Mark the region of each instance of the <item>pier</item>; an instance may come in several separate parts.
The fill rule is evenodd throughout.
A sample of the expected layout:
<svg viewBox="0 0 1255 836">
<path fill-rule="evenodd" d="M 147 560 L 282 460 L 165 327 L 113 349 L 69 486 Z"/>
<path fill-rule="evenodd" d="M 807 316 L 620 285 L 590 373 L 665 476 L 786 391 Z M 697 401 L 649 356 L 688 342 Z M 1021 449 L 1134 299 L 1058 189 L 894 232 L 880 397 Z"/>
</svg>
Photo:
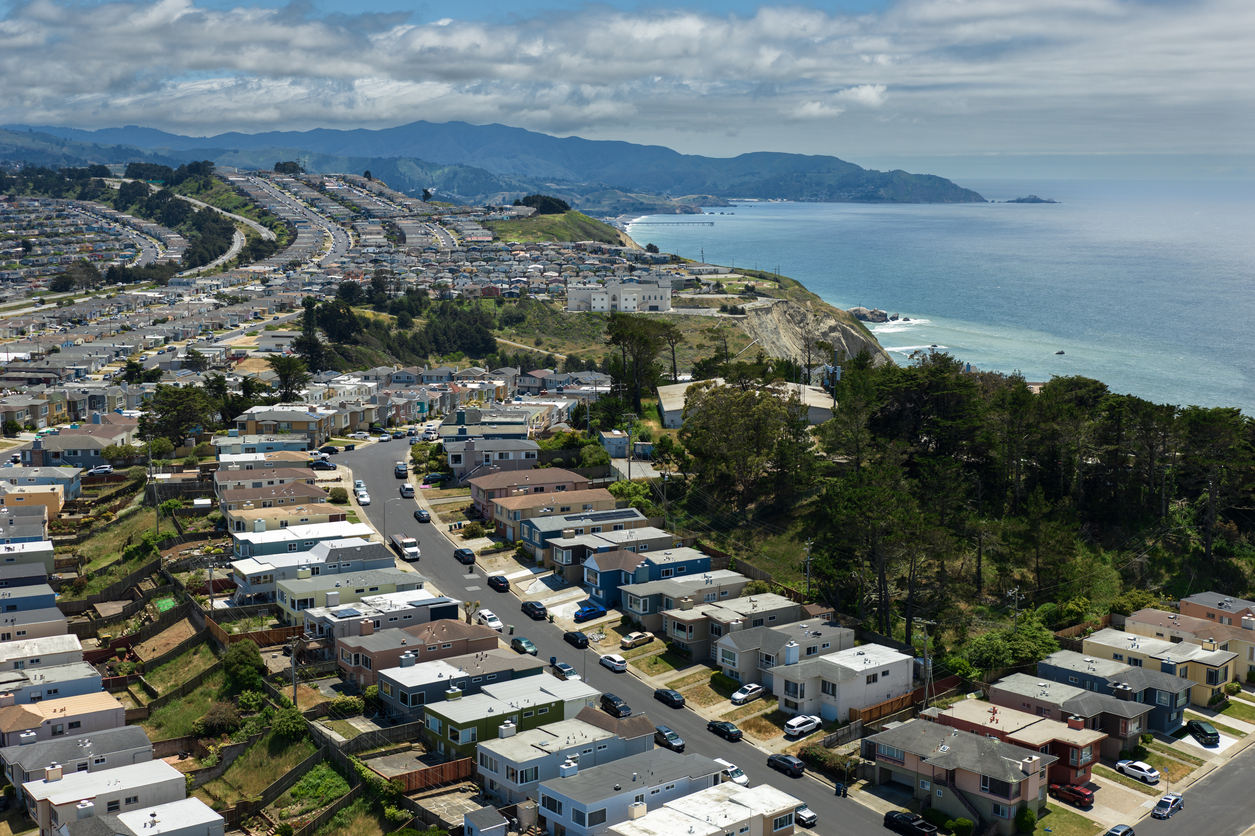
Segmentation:
<svg viewBox="0 0 1255 836">
<path fill-rule="evenodd" d="M 679 221 L 677 222 L 633 222 L 628 225 L 692 225 L 713 226 L 715 222 L 709 222 Z"/>
</svg>

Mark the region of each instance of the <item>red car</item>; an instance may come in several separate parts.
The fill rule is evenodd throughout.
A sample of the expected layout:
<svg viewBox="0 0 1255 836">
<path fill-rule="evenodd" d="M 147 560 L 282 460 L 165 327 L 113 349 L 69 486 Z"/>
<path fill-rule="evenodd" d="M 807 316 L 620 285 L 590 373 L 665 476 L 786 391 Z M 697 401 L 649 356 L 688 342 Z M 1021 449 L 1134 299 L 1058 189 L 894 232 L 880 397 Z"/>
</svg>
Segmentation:
<svg viewBox="0 0 1255 836">
<path fill-rule="evenodd" d="M 1050 784 L 1049 789 L 1050 795 L 1060 800 L 1072 803 L 1077 806 L 1087 807 L 1092 805 L 1094 800 L 1093 792 L 1083 787 L 1071 785 Z"/>
</svg>

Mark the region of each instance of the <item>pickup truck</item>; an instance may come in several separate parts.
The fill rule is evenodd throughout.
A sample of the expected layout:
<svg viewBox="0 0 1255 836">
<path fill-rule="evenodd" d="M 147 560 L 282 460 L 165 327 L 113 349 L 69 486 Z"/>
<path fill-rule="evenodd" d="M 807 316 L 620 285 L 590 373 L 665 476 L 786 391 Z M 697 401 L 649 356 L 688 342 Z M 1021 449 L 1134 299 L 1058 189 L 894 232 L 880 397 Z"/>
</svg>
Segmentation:
<svg viewBox="0 0 1255 836">
<path fill-rule="evenodd" d="M 930 823 L 919 815 L 905 812 L 890 811 L 884 814 L 884 826 L 903 836 L 935 836 L 938 830 L 937 826 Z"/>
<path fill-rule="evenodd" d="M 390 538 L 393 546 L 402 558 L 407 561 L 414 561 L 419 559 L 421 554 L 417 540 L 410 535 L 392 535 Z"/>
</svg>

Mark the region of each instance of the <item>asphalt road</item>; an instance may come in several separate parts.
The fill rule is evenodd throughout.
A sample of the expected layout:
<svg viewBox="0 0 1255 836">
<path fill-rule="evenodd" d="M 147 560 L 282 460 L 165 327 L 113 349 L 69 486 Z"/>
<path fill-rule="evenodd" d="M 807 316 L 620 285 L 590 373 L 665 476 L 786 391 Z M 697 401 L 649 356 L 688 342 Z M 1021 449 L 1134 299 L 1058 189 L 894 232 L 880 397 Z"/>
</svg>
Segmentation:
<svg viewBox="0 0 1255 836">
<path fill-rule="evenodd" d="M 706 720 L 688 709 L 672 709 L 652 699 L 653 689 L 631 673 L 613 673 L 598 664 L 598 654 L 591 650 L 580 651 L 563 641 L 561 628 L 546 621 L 532 621 L 520 612 L 520 601 L 512 592 L 500 593 L 488 588 L 483 570 L 458 564 L 451 556 L 455 547 L 439 525 L 418 523 L 413 517 L 416 501 L 399 497 L 400 480 L 392 473 L 396 460 L 408 460 L 409 446 L 404 439 L 383 443 L 373 442 L 363 448 L 337 455 L 332 460 L 353 470 L 353 478 L 365 480 L 373 503 L 361 510 L 383 534 L 409 533 L 419 541 L 422 554 L 420 562 L 407 565 L 424 575 L 441 594 L 462 600 L 481 601 L 481 607 L 492 610 L 507 624 L 515 625 L 515 635 L 529 637 L 538 648 L 538 659 L 547 660 L 553 656 L 574 666 L 594 688 L 623 697 L 636 712 L 645 712 L 653 723 L 668 725 L 687 741 L 686 752 L 722 758 L 740 766 L 753 784 L 770 783 L 803 801 L 819 816 L 815 831 L 826 834 L 878 834 L 883 832 L 882 815 L 848 798 L 835 798 L 831 787 L 807 775 L 794 780 L 766 767 L 767 753 L 744 741 L 733 744 L 706 731 Z"/>
<path fill-rule="evenodd" d="M 1135 825 L 1139 836 L 1174 836 L 1178 834 L 1206 834 L 1210 836 L 1236 836 L 1251 827 L 1255 816 L 1255 805 L 1251 798 L 1251 771 L 1255 766 L 1255 747 L 1250 747 L 1183 793 L 1184 808 L 1168 820 L 1159 820 L 1149 817 Z"/>
<path fill-rule="evenodd" d="M 252 178 L 252 182 L 271 193 L 275 198 L 287 204 L 289 208 L 303 215 L 313 224 L 320 227 L 332 236 L 332 249 L 319 260 L 319 264 L 325 264 L 346 254 L 351 245 L 350 234 L 332 220 L 314 211 L 299 200 L 296 196 L 267 180 L 260 178 Z"/>
</svg>

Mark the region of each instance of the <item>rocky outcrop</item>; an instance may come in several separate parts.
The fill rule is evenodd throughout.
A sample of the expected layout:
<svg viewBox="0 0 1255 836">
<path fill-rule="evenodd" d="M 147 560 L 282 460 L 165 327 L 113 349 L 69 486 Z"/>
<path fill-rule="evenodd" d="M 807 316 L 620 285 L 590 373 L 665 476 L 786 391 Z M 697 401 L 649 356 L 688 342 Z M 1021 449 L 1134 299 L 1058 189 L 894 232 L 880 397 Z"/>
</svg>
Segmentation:
<svg viewBox="0 0 1255 836">
<path fill-rule="evenodd" d="M 889 321 L 889 316 L 885 311 L 878 309 L 867 309 L 863 307 L 853 307 L 848 309 L 848 313 L 863 322 L 882 323 Z"/>
<path fill-rule="evenodd" d="M 859 325 L 849 313 L 829 306 L 821 302 L 807 305 L 779 299 L 772 304 L 747 307 L 745 318 L 739 318 L 738 326 L 753 339 L 757 339 L 765 354 L 772 357 L 799 360 L 805 357 L 804 335 L 808 330 L 820 340 L 830 343 L 847 356 L 853 356 L 865 349 L 872 355 L 875 366 L 891 362 L 889 356 L 867 329 Z M 817 355 L 813 361 L 820 364 L 825 358 Z"/>
</svg>

